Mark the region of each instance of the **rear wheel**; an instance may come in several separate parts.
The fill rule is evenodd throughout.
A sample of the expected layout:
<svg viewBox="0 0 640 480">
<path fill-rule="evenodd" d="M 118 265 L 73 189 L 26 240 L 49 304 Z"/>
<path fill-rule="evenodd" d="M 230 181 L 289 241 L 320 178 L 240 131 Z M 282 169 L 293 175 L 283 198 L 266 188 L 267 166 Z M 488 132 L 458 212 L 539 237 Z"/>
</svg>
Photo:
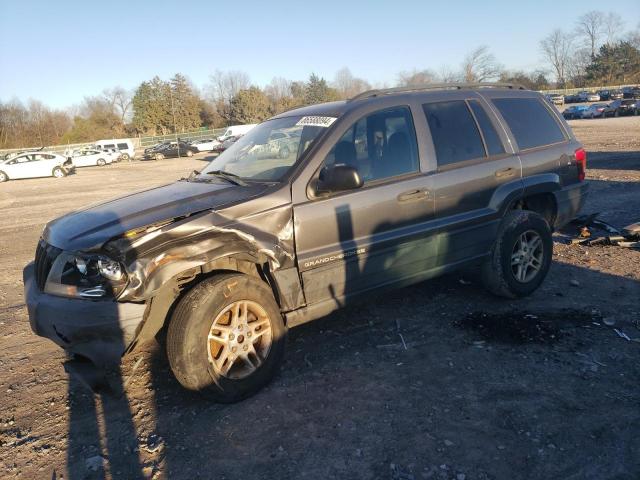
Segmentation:
<svg viewBox="0 0 640 480">
<path fill-rule="evenodd" d="M 523 210 L 515 210 L 507 213 L 502 222 L 490 256 L 483 265 L 482 270 L 483 281 L 487 289 L 496 295 L 511 298 L 524 297 L 534 292 L 540 285 L 546 276 L 550 267 L 553 251 L 551 230 L 546 220 L 535 212 Z"/>
<path fill-rule="evenodd" d="M 121 155 L 121 159 L 124 161 L 126 161 L 130 160 L 130 157 L 128 153 L 124 153 Z"/>
<path fill-rule="evenodd" d="M 216 401 L 227 403 L 239 401 L 255 393 L 268 383 L 276 373 L 283 359 L 287 333 L 282 316 L 271 291 L 263 282 L 243 274 L 223 274 L 204 280 L 185 295 L 179 303 L 170 322 L 167 335 L 167 354 L 171 368 L 178 381 L 186 388 L 197 391 Z"/>
<path fill-rule="evenodd" d="M 187 150 L 186 152 L 186 156 L 189 157 L 193 156 L 194 153 L 190 150 Z"/>
<path fill-rule="evenodd" d="M 160 153 L 156 153 L 158 154 L 155 154 L 155 160 L 162 160 L 164 159 L 164 155 Z"/>
<path fill-rule="evenodd" d="M 59 167 L 55 167 L 52 171 L 52 175 L 56 178 L 61 178 L 65 176 L 66 174 L 63 169 Z"/>
<path fill-rule="evenodd" d="M 106 165 L 106 161 L 103 159 L 98 159 L 97 161 L 97 165 L 99 166 L 103 166 Z"/>
<path fill-rule="evenodd" d="M 5 172 L 1 171 L 0 172 L 0 183 L 8 181 L 9 179 L 8 175 Z"/>
</svg>

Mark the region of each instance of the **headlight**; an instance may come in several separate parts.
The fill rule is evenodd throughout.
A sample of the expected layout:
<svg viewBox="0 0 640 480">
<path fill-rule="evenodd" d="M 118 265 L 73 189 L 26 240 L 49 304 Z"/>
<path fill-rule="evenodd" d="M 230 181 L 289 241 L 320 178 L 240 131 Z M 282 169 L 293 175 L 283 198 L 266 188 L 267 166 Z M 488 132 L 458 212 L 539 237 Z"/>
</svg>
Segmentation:
<svg viewBox="0 0 640 480">
<path fill-rule="evenodd" d="M 92 298 L 117 297 L 125 289 L 127 282 L 127 276 L 123 267 L 120 263 L 104 255 L 96 254 L 74 254 L 63 252 L 57 257 L 52 266 L 45 285 L 45 292 L 49 294 L 80 298 Z"/>
</svg>

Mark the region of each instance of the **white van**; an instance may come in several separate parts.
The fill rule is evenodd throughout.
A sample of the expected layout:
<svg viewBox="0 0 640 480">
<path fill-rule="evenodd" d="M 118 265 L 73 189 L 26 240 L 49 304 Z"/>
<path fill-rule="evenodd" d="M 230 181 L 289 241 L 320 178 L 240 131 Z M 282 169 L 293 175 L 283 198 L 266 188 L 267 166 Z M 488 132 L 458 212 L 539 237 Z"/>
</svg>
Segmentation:
<svg viewBox="0 0 640 480">
<path fill-rule="evenodd" d="M 110 139 L 108 140 L 100 140 L 95 142 L 94 146 L 101 150 L 108 150 L 115 149 L 119 151 L 121 155 L 122 160 L 129 160 L 134 158 L 135 150 L 133 143 L 130 139 Z"/>
<path fill-rule="evenodd" d="M 248 124 L 246 125 L 241 125 L 229 126 L 226 130 L 222 135 L 218 137 L 218 141 L 221 142 L 232 136 L 239 136 L 244 135 L 249 132 L 249 131 L 258 124 Z"/>
</svg>

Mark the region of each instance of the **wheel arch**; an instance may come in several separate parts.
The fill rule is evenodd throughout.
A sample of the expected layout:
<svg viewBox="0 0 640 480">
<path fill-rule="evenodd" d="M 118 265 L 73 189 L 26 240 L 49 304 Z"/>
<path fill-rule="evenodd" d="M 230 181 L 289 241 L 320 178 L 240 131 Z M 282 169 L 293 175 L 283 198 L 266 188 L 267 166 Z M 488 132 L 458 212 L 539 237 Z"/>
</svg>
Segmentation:
<svg viewBox="0 0 640 480">
<path fill-rule="evenodd" d="M 522 209 L 531 210 L 539 214 L 553 227 L 557 216 L 558 209 L 556 197 L 554 193 L 561 190 L 560 179 L 559 175 L 555 173 L 544 173 L 523 178 L 519 181 L 506 183 L 500 186 L 493 195 L 491 203 L 492 207 L 500 212 L 500 216 L 504 216 L 509 211 L 515 209 Z"/>
</svg>

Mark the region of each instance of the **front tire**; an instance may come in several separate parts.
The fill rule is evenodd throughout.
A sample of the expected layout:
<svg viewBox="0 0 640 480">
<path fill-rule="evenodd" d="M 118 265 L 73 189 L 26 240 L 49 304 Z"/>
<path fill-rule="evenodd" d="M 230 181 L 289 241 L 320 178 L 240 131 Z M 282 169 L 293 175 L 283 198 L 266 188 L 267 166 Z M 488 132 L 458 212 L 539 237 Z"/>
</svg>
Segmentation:
<svg viewBox="0 0 640 480">
<path fill-rule="evenodd" d="M 188 157 L 190 157 L 194 155 L 194 154 L 191 150 L 187 150 L 186 155 Z"/>
<path fill-rule="evenodd" d="M 490 255 L 483 265 L 482 270 L 483 283 L 488 290 L 496 295 L 508 298 L 517 298 L 529 295 L 538 288 L 546 276 L 550 267 L 553 253 L 553 245 L 550 226 L 545 219 L 535 212 L 524 210 L 515 210 L 507 212 L 499 228 L 498 234 Z"/>
<path fill-rule="evenodd" d="M 0 172 L 0 183 L 2 183 L 8 181 L 9 179 L 8 175 L 5 172 L 1 171 Z"/>
<path fill-rule="evenodd" d="M 97 166 L 104 166 L 106 165 L 106 161 L 103 159 L 98 159 L 97 162 Z"/>
<path fill-rule="evenodd" d="M 155 160 L 162 160 L 164 159 L 164 155 L 159 153 L 155 155 Z"/>
<path fill-rule="evenodd" d="M 123 153 L 120 158 L 124 161 L 126 161 L 130 160 L 130 158 L 129 154 L 125 153 Z"/>
<path fill-rule="evenodd" d="M 172 316 L 167 332 L 167 354 L 172 371 L 179 382 L 187 389 L 199 392 L 212 400 L 224 403 L 237 402 L 252 395 L 262 388 L 273 378 L 281 363 L 284 355 L 287 331 L 279 308 L 269 287 L 262 282 L 247 275 L 228 273 L 205 279 L 191 290 L 181 299 Z"/>
<path fill-rule="evenodd" d="M 66 174 L 63 169 L 59 167 L 55 167 L 52 171 L 52 176 L 56 178 L 62 178 L 67 175 Z"/>
</svg>

